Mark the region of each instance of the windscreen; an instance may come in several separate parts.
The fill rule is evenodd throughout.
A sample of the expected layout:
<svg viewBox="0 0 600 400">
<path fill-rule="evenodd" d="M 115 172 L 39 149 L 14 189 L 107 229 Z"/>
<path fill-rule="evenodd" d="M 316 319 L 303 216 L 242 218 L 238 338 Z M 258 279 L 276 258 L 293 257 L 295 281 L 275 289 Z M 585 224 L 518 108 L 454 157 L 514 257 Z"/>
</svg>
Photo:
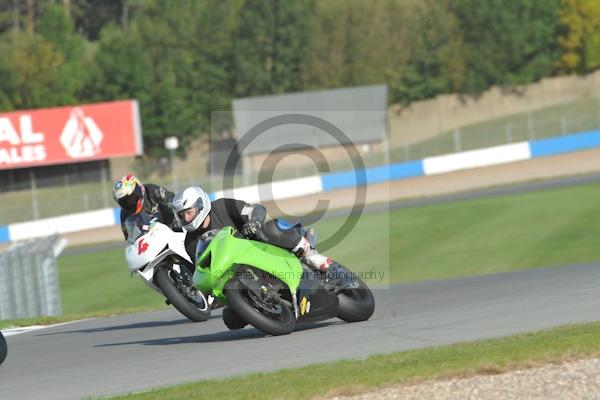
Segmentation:
<svg viewBox="0 0 600 400">
<path fill-rule="evenodd" d="M 197 245 L 196 250 L 196 255 L 195 260 L 198 260 L 199 258 L 206 249 L 214 237 L 221 230 L 217 228 L 218 229 L 213 229 L 204 233 L 200 238 Z"/>
<path fill-rule="evenodd" d="M 156 221 L 156 218 L 146 213 L 140 213 L 131 215 L 126 219 L 125 223 L 125 227 L 127 234 L 127 240 L 126 245 L 130 245 L 134 243 L 142 236 L 147 233 L 152 223 Z"/>
</svg>

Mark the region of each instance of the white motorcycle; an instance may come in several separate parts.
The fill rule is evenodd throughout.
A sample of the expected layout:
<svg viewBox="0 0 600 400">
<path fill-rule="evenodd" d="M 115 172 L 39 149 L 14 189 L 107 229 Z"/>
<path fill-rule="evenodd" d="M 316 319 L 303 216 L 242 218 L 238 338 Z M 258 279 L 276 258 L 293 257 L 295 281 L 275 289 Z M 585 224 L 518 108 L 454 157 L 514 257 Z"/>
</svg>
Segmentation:
<svg viewBox="0 0 600 400">
<path fill-rule="evenodd" d="M 145 213 L 128 216 L 125 225 L 128 236 L 125 251 L 125 257 L 129 270 L 137 275 L 154 290 L 166 297 L 166 303 L 171 304 L 184 315 L 191 320 L 197 322 L 205 321 L 210 318 L 211 305 L 214 299 L 210 296 L 206 296 L 193 286 L 192 278 L 195 266 L 185 250 L 184 241 L 186 233 L 173 231 L 167 226 L 161 223 L 155 218 Z"/>
</svg>

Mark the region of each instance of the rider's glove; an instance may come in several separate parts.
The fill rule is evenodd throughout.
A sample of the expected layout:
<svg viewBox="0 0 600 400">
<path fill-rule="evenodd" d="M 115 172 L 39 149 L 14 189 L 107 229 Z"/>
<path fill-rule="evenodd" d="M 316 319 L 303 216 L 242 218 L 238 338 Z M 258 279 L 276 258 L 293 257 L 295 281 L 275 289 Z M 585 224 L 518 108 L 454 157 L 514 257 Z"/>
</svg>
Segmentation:
<svg viewBox="0 0 600 400">
<path fill-rule="evenodd" d="M 242 226 L 241 233 L 246 237 L 255 237 L 258 231 L 261 227 L 261 223 L 259 221 L 255 220 L 250 220 L 250 221 L 246 223 Z"/>
</svg>

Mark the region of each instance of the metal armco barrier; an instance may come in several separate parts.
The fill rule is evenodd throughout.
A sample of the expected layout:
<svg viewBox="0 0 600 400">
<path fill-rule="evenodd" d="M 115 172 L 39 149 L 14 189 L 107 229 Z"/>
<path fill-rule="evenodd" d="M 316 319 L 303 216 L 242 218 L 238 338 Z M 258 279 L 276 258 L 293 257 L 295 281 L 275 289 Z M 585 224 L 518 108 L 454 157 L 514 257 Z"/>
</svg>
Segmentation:
<svg viewBox="0 0 600 400">
<path fill-rule="evenodd" d="M 0 253 L 0 320 L 27 318 L 43 316 L 55 316 L 61 314 L 61 308 L 57 266 L 57 258 L 66 245 L 67 240 L 56 234 L 51 236 L 38 238 L 15 243 L 6 250 Z"/>
</svg>

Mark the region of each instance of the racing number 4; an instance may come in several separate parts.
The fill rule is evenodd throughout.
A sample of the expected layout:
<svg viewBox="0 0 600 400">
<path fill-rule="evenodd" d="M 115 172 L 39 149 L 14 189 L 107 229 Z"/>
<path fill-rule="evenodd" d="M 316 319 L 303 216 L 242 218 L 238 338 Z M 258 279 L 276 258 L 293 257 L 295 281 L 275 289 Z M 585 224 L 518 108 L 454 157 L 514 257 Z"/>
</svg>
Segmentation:
<svg viewBox="0 0 600 400">
<path fill-rule="evenodd" d="M 146 243 L 144 238 L 142 238 L 138 243 L 138 255 L 140 255 L 145 252 L 148 248 L 149 247 L 148 243 Z"/>
</svg>

